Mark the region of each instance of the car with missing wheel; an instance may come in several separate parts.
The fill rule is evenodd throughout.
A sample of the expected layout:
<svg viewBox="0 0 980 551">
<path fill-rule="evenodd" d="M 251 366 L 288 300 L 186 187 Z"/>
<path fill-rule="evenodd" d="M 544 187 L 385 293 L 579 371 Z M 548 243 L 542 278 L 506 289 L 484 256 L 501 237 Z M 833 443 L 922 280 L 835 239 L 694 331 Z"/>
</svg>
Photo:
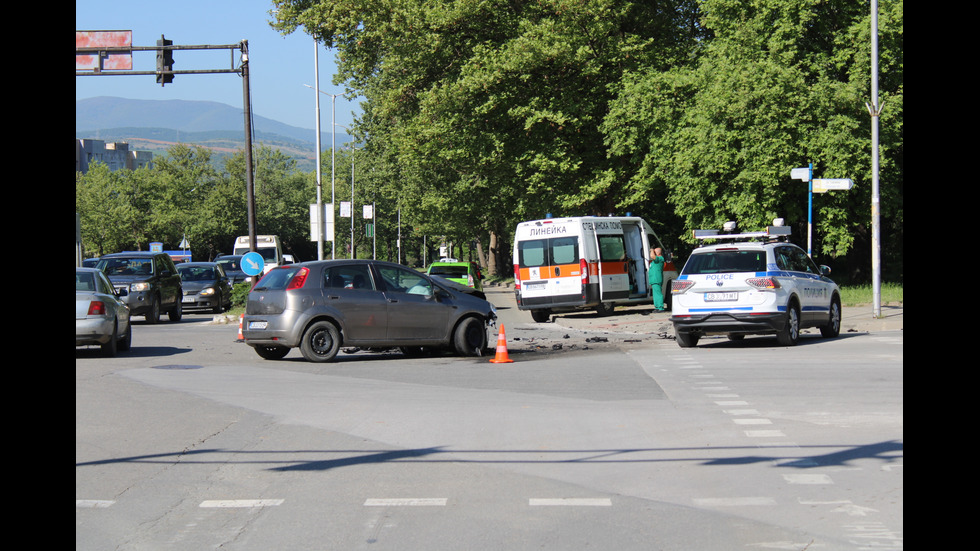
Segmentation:
<svg viewBox="0 0 980 551">
<path fill-rule="evenodd" d="M 327 362 L 334 359 L 341 347 L 353 347 L 365 349 L 399 348 L 407 354 L 430 349 L 448 350 L 464 356 L 482 355 L 487 346 L 489 329 L 496 324 L 496 308 L 487 301 L 399 264 L 381 261 L 352 259 L 316 261 L 280 266 L 268 271 L 249 293 L 242 325 L 242 338 L 264 359 L 282 359 L 294 348 L 299 348 L 306 361 Z"/>
<path fill-rule="evenodd" d="M 158 322 L 162 312 L 166 312 L 171 322 L 181 321 L 183 295 L 180 276 L 170 256 L 163 252 L 136 252 L 113 253 L 102 256 L 96 267 L 104 272 L 117 291 L 127 290 L 127 294 L 123 297 L 134 316 L 144 315 L 146 323 L 154 324 Z"/>
<path fill-rule="evenodd" d="M 788 241 L 791 230 L 778 219 L 763 231 L 736 234 L 733 223 L 726 224 L 726 231 L 710 230 L 694 230 L 695 239 L 719 241 L 696 248 L 689 257 L 679 276 L 672 284 L 673 308 L 670 320 L 674 327 L 677 343 L 682 347 L 695 347 L 700 338 L 707 335 L 725 335 L 733 341 L 754 334 L 775 334 L 778 344 L 786 346 L 796 345 L 802 328 L 817 327 L 824 337 L 833 338 L 839 335 L 841 323 L 841 300 L 839 286 L 829 278 L 830 268 L 816 265 L 804 250 Z"/>
</svg>

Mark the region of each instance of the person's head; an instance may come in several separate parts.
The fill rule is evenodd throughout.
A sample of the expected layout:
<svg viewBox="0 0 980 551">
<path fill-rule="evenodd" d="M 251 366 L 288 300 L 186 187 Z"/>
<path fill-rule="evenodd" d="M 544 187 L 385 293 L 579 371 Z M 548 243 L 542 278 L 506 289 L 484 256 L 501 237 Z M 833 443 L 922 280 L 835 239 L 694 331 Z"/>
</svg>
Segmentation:
<svg viewBox="0 0 980 551">
<path fill-rule="evenodd" d="M 655 256 L 661 256 L 662 254 L 662 249 L 658 247 L 656 247 L 652 249 L 652 255 Z"/>
</svg>

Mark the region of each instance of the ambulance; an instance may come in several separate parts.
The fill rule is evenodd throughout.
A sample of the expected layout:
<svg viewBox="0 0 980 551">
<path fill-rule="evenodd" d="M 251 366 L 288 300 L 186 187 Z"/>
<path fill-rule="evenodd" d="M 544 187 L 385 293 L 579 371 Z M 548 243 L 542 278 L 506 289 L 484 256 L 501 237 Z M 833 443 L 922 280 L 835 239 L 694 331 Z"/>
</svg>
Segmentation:
<svg viewBox="0 0 980 551">
<path fill-rule="evenodd" d="M 523 222 L 517 225 L 514 242 L 514 261 L 515 291 L 518 309 L 529 311 L 536 322 L 547 322 L 552 314 L 593 309 L 600 315 L 610 314 L 616 305 L 653 303 L 648 278 L 650 248 L 664 247 L 650 225 L 643 218 L 627 216 L 623 217 L 584 217 L 552 218 Z M 669 289 L 678 272 L 668 252 L 664 250 L 663 287 L 665 300 L 669 305 Z"/>
</svg>

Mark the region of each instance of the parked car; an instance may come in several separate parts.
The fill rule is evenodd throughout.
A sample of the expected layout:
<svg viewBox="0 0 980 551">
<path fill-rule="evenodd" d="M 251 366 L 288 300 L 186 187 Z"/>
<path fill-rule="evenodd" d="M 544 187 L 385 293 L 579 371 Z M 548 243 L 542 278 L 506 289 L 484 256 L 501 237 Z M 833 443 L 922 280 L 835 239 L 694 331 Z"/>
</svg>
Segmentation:
<svg viewBox="0 0 980 551">
<path fill-rule="evenodd" d="M 188 262 L 177 265 L 177 270 L 181 278 L 183 294 L 182 307 L 185 311 L 200 310 L 206 310 L 216 314 L 231 308 L 231 302 L 232 286 L 222 266 L 215 262 Z"/>
<path fill-rule="evenodd" d="M 483 277 L 476 262 L 468 262 L 458 261 L 454 259 L 447 259 L 437 262 L 433 262 L 428 269 L 427 274 L 431 276 L 439 276 L 473 288 L 482 291 L 482 283 Z"/>
<path fill-rule="evenodd" d="M 333 359 L 342 346 L 365 348 L 400 348 L 407 353 L 430 347 L 451 350 L 462 355 L 481 355 L 488 344 L 487 329 L 495 324 L 497 310 L 489 302 L 398 264 L 371 260 L 326 260 L 280 266 L 267 273 L 249 293 L 242 326 L 244 340 L 264 359 L 281 359 L 293 348 L 299 348 L 306 360 L 323 363 Z"/>
<path fill-rule="evenodd" d="M 130 320 L 130 310 L 126 303 L 118 294 L 102 271 L 94 268 L 76 267 L 76 347 L 82 346 L 99 345 L 106 356 L 115 356 L 117 350 L 128 351 L 131 346 L 132 334 Z M 124 295 L 128 292 L 124 289 L 120 292 Z"/>
<path fill-rule="evenodd" d="M 241 260 L 243 255 L 222 255 L 215 258 L 215 262 L 223 268 L 232 286 L 238 283 L 243 282 L 250 281 L 250 277 L 241 269 Z"/>
<path fill-rule="evenodd" d="M 183 296 L 180 277 L 170 256 L 166 253 L 138 252 L 122 252 L 102 256 L 96 268 L 104 272 L 117 291 L 126 290 L 127 294 L 121 295 L 129 307 L 132 315 L 143 315 L 148 323 L 158 323 L 162 311 L 167 312 L 170 320 L 176 322 L 182 318 L 182 300 Z"/>
</svg>

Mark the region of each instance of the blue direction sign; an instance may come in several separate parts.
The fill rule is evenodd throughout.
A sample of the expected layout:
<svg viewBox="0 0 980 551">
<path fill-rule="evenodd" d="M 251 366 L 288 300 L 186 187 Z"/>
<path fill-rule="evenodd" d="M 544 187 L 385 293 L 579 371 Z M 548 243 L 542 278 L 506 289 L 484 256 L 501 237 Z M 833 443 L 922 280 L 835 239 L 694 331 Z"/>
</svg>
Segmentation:
<svg viewBox="0 0 980 551">
<path fill-rule="evenodd" d="M 255 276 L 263 273 L 264 267 L 264 259 L 260 253 L 252 251 L 243 255 L 241 262 L 241 268 L 244 273 L 249 276 Z"/>
</svg>

